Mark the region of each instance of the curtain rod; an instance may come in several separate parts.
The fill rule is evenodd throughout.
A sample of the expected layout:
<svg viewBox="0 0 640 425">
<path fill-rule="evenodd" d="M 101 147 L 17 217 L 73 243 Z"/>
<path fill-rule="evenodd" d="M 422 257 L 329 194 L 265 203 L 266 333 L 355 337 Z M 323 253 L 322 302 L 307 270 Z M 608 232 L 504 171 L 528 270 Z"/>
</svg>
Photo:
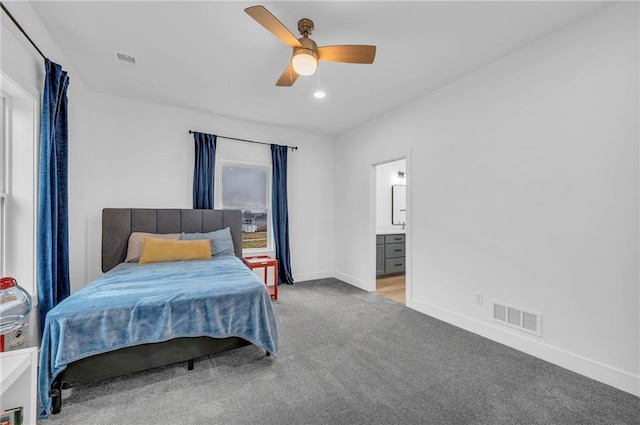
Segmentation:
<svg viewBox="0 0 640 425">
<path fill-rule="evenodd" d="M 9 17 L 16 26 L 23 34 L 31 44 L 37 51 L 42 57 L 43 59 L 47 59 L 46 57 L 22 27 L 14 17 L 7 9 L 4 4 L 0 0 L 0 5 L 2 9 Z"/>
<path fill-rule="evenodd" d="M 222 138 L 232 140 L 245 142 L 250 143 L 260 144 L 267 145 L 271 145 L 271 143 L 256 141 L 250 140 L 231 137 L 216 135 L 217 138 Z M 293 151 L 298 149 L 298 147 L 296 146 L 286 146 Z M 195 133 L 194 131 L 190 130 L 189 129 L 188 133 L 191 134 Z"/>
</svg>

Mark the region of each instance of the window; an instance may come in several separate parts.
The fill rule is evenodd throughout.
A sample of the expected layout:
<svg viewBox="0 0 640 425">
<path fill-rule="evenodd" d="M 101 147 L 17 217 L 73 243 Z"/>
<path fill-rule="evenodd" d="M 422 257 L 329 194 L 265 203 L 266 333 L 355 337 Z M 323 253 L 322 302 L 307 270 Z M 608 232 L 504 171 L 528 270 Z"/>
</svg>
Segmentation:
<svg viewBox="0 0 640 425">
<path fill-rule="evenodd" d="M 10 102 L 8 97 L 0 92 L 0 275 L 4 276 L 6 273 L 5 260 L 6 244 L 6 212 L 8 201 L 8 175 L 9 165 L 8 160 L 9 142 Z"/>
<path fill-rule="evenodd" d="M 222 162 L 222 209 L 238 209 L 242 211 L 242 244 L 243 250 L 270 250 L 272 245 L 271 240 L 270 180 L 271 168 L 267 166 L 242 163 L 236 163 Z"/>
<path fill-rule="evenodd" d="M 27 91 L 17 84 L 0 69 L 0 272 L 4 276 L 12 276 L 33 296 L 36 292 L 36 256 L 37 190 L 37 129 L 39 125 L 38 116 L 40 110 L 39 93 L 34 89 Z"/>
</svg>

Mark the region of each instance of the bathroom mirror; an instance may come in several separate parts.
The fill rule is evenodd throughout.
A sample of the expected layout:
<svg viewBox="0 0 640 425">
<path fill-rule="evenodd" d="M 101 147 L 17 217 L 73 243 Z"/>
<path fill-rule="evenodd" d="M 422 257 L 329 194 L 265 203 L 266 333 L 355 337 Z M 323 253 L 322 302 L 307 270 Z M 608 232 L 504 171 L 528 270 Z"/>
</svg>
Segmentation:
<svg viewBox="0 0 640 425">
<path fill-rule="evenodd" d="M 406 224 L 406 185 L 392 185 L 392 224 L 397 225 L 402 225 Z"/>
</svg>

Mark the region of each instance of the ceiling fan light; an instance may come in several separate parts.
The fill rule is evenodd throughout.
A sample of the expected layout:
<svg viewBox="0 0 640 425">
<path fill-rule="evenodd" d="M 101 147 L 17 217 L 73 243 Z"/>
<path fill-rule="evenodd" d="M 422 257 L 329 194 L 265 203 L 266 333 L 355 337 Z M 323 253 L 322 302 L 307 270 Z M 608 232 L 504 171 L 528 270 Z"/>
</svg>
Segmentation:
<svg viewBox="0 0 640 425">
<path fill-rule="evenodd" d="M 300 75 L 304 76 L 308 76 L 313 74 L 316 70 L 318 64 L 317 57 L 314 51 L 310 49 L 301 48 L 295 50 L 293 54 L 292 61 L 292 66 L 295 72 Z"/>
<path fill-rule="evenodd" d="M 324 98 L 326 95 L 326 93 L 322 88 L 318 87 L 314 92 L 314 97 L 320 99 Z"/>
</svg>

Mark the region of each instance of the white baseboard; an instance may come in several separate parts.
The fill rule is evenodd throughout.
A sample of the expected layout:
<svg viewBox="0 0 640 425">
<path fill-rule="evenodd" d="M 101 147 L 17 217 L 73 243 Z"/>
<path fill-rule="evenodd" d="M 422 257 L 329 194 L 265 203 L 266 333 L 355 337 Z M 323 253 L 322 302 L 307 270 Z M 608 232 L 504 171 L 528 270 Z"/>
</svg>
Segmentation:
<svg viewBox="0 0 640 425">
<path fill-rule="evenodd" d="M 366 291 L 370 290 L 366 286 L 364 281 L 353 276 L 348 275 L 337 271 L 333 271 L 332 274 L 333 277 L 358 288 Z"/>
<path fill-rule="evenodd" d="M 517 334 L 507 329 L 498 328 L 492 324 L 476 320 L 419 300 L 414 299 L 407 305 L 415 310 L 461 328 L 536 357 L 590 378 L 630 393 L 636 396 L 640 396 L 640 376 L 610 366 L 540 342 L 523 335 Z"/>
<path fill-rule="evenodd" d="M 318 272 L 313 272 L 293 274 L 294 282 L 301 282 L 311 280 L 330 278 L 334 277 L 333 271 L 322 271 Z"/>
</svg>

